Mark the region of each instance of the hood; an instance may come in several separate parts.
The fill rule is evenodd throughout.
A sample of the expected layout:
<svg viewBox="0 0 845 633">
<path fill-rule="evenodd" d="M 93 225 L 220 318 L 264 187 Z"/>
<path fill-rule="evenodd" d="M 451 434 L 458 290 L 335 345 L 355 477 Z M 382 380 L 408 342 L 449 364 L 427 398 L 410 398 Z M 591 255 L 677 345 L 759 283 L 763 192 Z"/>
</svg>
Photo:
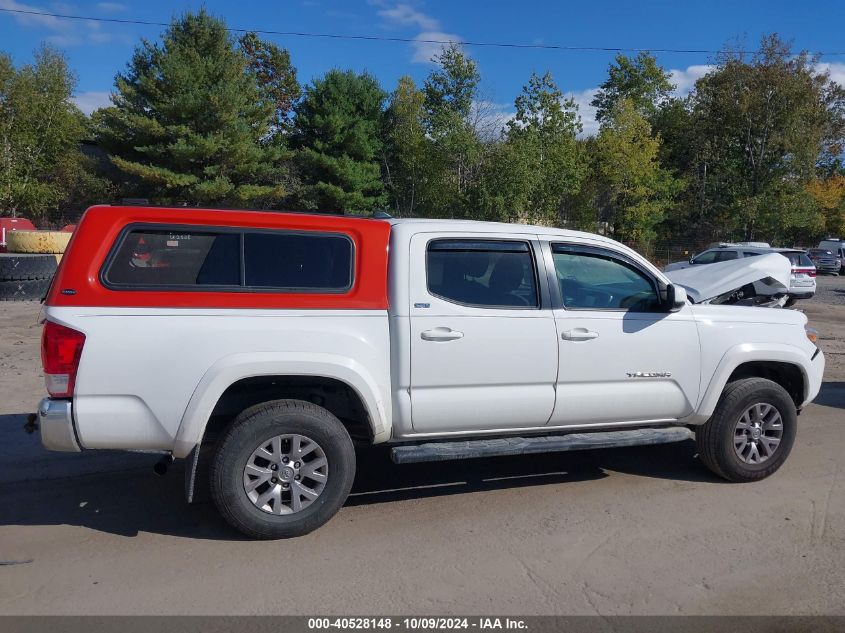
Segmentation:
<svg viewBox="0 0 845 633">
<path fill-rule="evenodd" d="M 677 270 L 666 271 L 665 275 L 674 283 L 684 287 L 690 299 L 695 303 L 705 302 L 739 290 L 750 284 L 754 286 L 755 294 L 768 296 L 788 293 L 791 274 L 791 262 L 785 257 L 777 253 L 763 255 L 703 265 L 697 265 Z"/>
</svg>

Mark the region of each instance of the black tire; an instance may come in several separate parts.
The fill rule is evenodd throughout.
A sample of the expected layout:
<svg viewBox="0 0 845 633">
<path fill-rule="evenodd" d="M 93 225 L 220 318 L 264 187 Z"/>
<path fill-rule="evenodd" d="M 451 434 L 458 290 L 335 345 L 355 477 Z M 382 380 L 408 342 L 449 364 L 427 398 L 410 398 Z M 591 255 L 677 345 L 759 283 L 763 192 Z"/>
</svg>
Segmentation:
<svg viewBox="0 0 845 633">
<path fill-rule="evenodd" d="M 0 253 L 0 280 L 4 281 L 15 280 L 35 280 L 51 278 L 57 269 L 57 263 L 54 255 L 44 254 L 22 254 Z"/>
<path fill-rule="evenodd" d="M 39 300 L 43 299 L 46 295 L 50 287 L 51 279 L 40 279 L 38 280 L 0 281 L 0 301 L 16 301 Z"/>
<path fill-rule="evenodd" d="M 788 296 L 786 301 L 783 306 L 787 308 L 792 306 L 796 303 L 797 299 L 796 298 L 792 296 Z"/>
<path fill-rule="evenodd" d="M 784 388 L 771 380 L 756 377 L 741 379 L 730 383 L 726 386 L 711 418 L 703 425 L 696 429 L 696 440 L 700 458 L 706 467 L 718 476 L 733 482 L 750 482 L 763 479 L 777 471 L 787 458 L 793 446 L 797 429 L 797 415 L 795 403 Z M 757 403 L 772 405 L 780 415 L 783 427 L 780 443 L 769 458 L 758 464 L 745 463 L 737 454 L 734 444 L 737 423 L 747 409 Z"/>
<path fill-rule="evenodd" d="M 255 539 L 279 539 L 304 535 L 323 525 L 340 509 L 348 496 L 355 476 L 355 451 L 348 432 L 339 420 L 327 410 L 308 402 L 297 400 L 276 400 L 254 406 L 242 412 L 218 442 L 210 467 L 211 494 L 216 507 L 228 523 L 243 534 Z M 253 504 L 244 488 L 244 471 L 248 460 L 255 450 L 275 436 L 286 434 L 302 434 L 316 442 L 324 452 L 328 463 L 328 476 L 323 490 L 311 504 L 297 512 L 285 515 L 270 514 Z"/>
</svg>

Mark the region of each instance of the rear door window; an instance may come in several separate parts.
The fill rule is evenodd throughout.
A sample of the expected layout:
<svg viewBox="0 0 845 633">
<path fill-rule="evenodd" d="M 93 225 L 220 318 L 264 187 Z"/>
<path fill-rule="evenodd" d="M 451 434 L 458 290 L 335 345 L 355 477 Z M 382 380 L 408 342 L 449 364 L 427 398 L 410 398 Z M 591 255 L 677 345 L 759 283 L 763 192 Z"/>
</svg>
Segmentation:
<svg viewBox="0 0 845 633">
<path fill-rule="evenodd" d="M 472 306 L 508 308 L 538 308 L 540 304 L 533 259 L 528 242 L 483 240 L 442 239 L 432 241 L 427 247 L 427 279 L 428 289 L 431 294 L 455 303 Z"/>
<path fill-rule="evenodd" d="M 698 264 L 708 264 L 716 262 L 716 251 L 707 251 L 695 257 L 694 256 L 692 263 L 697 265 Z"/>
</svg>

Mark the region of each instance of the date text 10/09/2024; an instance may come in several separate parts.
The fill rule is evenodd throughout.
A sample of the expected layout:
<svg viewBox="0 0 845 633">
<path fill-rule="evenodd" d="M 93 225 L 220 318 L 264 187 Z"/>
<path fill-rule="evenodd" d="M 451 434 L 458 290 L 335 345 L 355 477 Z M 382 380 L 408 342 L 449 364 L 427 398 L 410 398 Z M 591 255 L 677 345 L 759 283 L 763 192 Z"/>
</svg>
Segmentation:
<svg viewBox="0 0 845 633">
<path fill-rule="evenodd" d="M 451 618 L 441 617 L 411 617 L 401 618 L 379 617 L 370 618 L 362 617 L 353 617 L 349 618 L 308 618 L 308 629 L 313 630 L 344 629 L 368 629 L 385 630 L 389 629 L 406 630 L 447 630 L 451 629 L 468 630 L 474 629 L 483 630 L 524 630 L 528 628 L 524 620 L 516 618 L 484 617 L 469 618 L 455 617 Z"/>
</svg>

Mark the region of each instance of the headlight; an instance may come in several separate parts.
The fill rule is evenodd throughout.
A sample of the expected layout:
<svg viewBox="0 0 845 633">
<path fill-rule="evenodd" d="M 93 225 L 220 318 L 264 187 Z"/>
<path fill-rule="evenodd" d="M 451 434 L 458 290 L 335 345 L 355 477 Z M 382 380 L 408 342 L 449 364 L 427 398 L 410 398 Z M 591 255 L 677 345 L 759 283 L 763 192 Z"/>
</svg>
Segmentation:
<svg viewBox="0 0 845 633">
<path fill-rule="evenodd" d="M 805 332 L 808 340 L 814 344 L 817 344 L 818 338 L 818 331 L 814 328 L 805 326 Z"/>
</svg>

